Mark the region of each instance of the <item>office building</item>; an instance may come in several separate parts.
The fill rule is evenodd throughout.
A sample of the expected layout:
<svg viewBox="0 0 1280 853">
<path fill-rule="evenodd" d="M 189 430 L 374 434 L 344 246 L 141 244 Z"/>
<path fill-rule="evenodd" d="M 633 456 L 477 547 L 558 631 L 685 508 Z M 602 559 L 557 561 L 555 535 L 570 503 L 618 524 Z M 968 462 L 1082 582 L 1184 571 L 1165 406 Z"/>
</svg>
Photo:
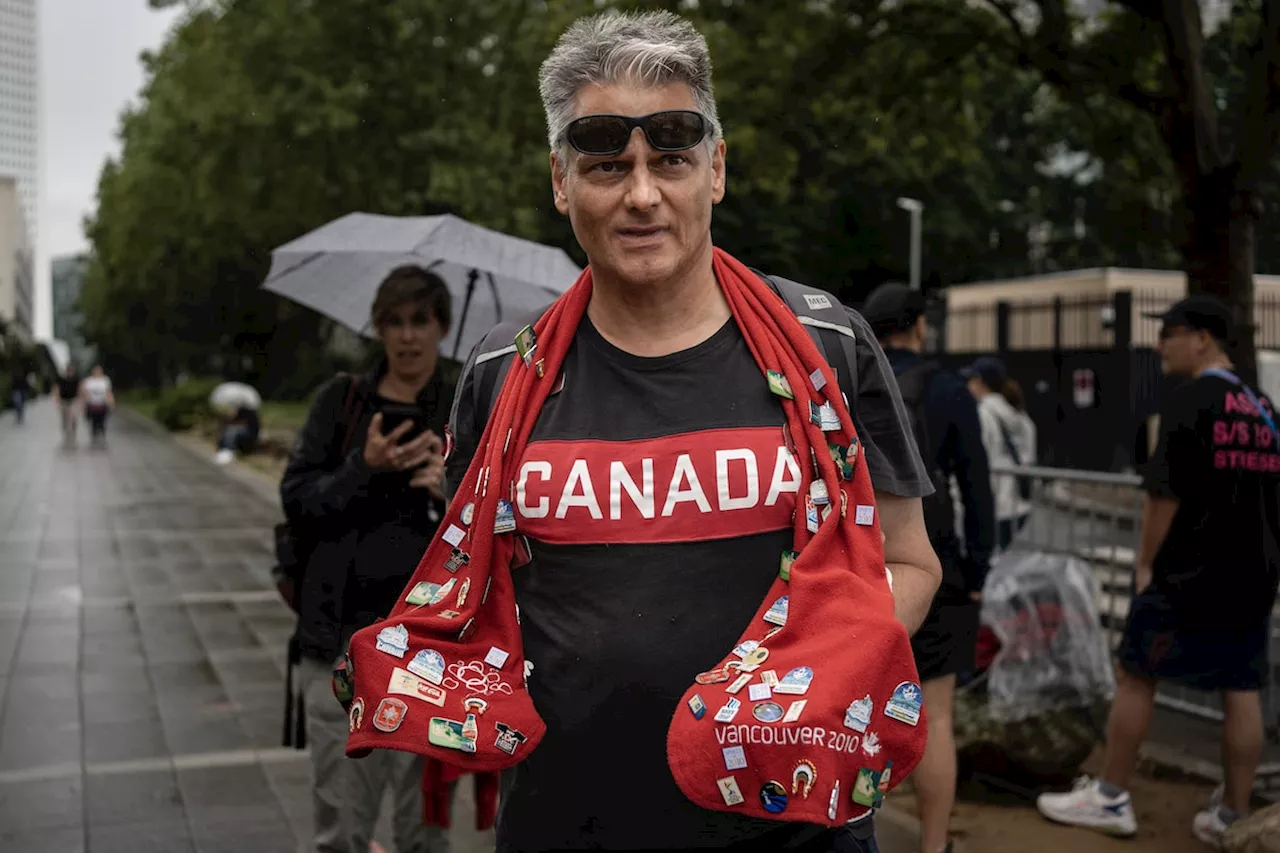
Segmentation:
<svg viewBox="0 0 1280 853">
<path fill-rule="evenodd" d="M 84 255 L 70 255 L 51 259 L 52 326 L 54 338 L 67 344 L 69 359 L 84 371 L 94 358 L 94 351 L 84 340 L 82 328 L 84 317 L 78 305 L 88 261 Z"/>
<path fill-rule="evenodd" d="M 34 256 L 16 180 L 11 177 L 0 177 L 0 322 L 28 340 L 33 339 L 34 299 Z"/>
<path fill-rule="evenodd" d="M 39 211 L 38 164 L 39 139 L 38 104 L 38 53 L 37 0 L 0 0 L 0 175 L 15 178 L 31 245 L 36 246 Z"/>
</svg>

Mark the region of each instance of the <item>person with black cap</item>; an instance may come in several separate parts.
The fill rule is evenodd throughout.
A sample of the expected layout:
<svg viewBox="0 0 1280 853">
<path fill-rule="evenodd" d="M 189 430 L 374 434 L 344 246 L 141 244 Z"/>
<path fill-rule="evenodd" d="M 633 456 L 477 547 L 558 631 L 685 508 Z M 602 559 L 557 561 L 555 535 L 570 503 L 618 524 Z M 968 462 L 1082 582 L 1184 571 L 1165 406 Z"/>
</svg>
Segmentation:
<svg viewBox="0 0 1280 853">
<path fill-rule="evenodd" d="M 924 623 L 911 640 L 931 725 L 924 758 L 913 774 L 922 825 L 922 850 L 928 853 L 950 850 L 948 839 L 949 818 L 954 803 L 957 767 L 952 718 L 957 674 L 974 670 L 981 594 L 995 539 L 994 502 L 977 407 L 961 378 L 923 357 L 927 333 L 924 295 L 901 284 L 888 283 L 872 291 L 861 311 L 879 339 L 895 375 L 905 404 L 911 413 L 917 444 L 934 483 L 934 494 L 923 501 L 926 526 L 931 542 L 943 566 L 943 580 Z M 950 482 L 955 477 L 963 506 L 963 539 L 958 534 Z"/>
<path fill-rule="evenodd" d="M 1236 334 L 1229 309 L 1211 296 L 1199 295 L 1182 300 L 1161 315 L 1146 315 L 1162 321 L 1159 348 L 1164 373 L 1189 378 L 1168 396 L 1161 413 L 1159 442 L 1145 475 L 1141 536 L 1135 571 L 1135 593 L 1118 653 L 1120 675 L 1108 723 L 1105 768 L 1100 779 L 1082 779 L 1071 793 L 1042 795 L 1036 805 L 1051 820 L 1128 836 L 1137 829 L 1127 785 L 1151 718 L 1158 680 L 1221 693 L 1224 716 L 1222 747 L 1224 784 L 1191 824 L 1195 837 L 1218 848 L 1228 826 L 1247 811 L 1264 736 L 1259 690 L 1269 681 L 1269 620 L 1280 579 L 1280 438 L 1271 401 L 1245 384 L 1232 372 L 1228 352 Z"/>
</svg>

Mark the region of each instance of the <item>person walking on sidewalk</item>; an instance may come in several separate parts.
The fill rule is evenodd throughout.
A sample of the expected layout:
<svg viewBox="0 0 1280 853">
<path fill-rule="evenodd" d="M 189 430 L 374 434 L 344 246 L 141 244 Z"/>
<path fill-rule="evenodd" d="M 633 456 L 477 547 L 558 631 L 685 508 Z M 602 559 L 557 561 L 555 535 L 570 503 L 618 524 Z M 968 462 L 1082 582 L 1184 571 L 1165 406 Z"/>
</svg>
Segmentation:
<svg viewBox="0 0 1280 853">
<path fill-rule="evenodd" d="M 1162 680 L 1221 694 L 1224 716 L 1222 743 L 1224 787 L 1192 822 L 1195 837 L 1217 847 L 1230 823 L 1247 812 L 1264 736 L 1260 692 L 1270 677 L 1268 654 L 1270 616 L 1280 580 L 1280 440 L 1272 403 L 1234 376 L 1226 351 L 1236 332 L 1228 309 L 1212 296 L 1191 296 L 1156 317 L 1162 321 L 1159 348 L 1164 373 L 1190 378 L 1171 393 L 1161 410 L 1159 443 L 1145 474 L 1141 537 L 1135 572 L 1135 590 L 1119 651 L 1120 674 L 1107 728 L 1105 768 L 1100 779 L 1081 779 L 1071 793 L 1042 795 L 1036 803 L 1042 815 L 1052 820 L 1125 836 L 1134 835 L 1137 825 L 1127 786 L 1152 716 L 1157 683 Z"/>
<path fill-rule="evenodd" d="M 916 439 L 936 491 L 924 499 L 924 516 L 929 539 L 942 565 L 942 582 L 924 622 L 911 640 L 929 719 L 929 734 L 923 759 L 912 774 L 922 826 L 921 849 L 925 853 L 951 851 L 947 833 L 955 796 L 957 768 L 953 715 L 957 674 L 974 670 L 981 595 L 995 541 L 995 512 L 988 464 L 976 402 L 960 377 L 923 356 L 927 334 L 924 295 L 895 282 L 878 287 L 867 299 L 861 311 L 884 348 L 915 426 Z M 951 487 L 954 476 L 963 507 L 963 538 L 958 533 Z"/>
<path fill-rule="evenodd" d="M 349 720 L 331 688 L 332 666 L 343 657 L 350 635 L 388 614 L 431 540 L 444 509 L 442 439 L 453 393 L 439 370 L 439 345 L 451 326 L 451 298 L 445 282 L 436 275 L 413 266 L 395 269 L 380 286 L 372 306 L 372 324 L 384 348 L 383 360 L 370 376 L 339 375 L 320 390 L 292 451 L 280 488 L 287 519 L 315 541 L 300 581 L 296 603 L 299 614 L 296 639 L 303 658 L 300 670 L 314 777 L 314 834 L 311 853 L 364 853 L 369 850 L 384 791 L 392 788 L 395 848 L 402 853 L 447 853 L 447 831 L 423 825 L 421 756 L 381 749 L 358 761 L 344 756 Z"/>
<path fill-rule="evenodd" d="M 969 390 L 977 400 L 983 442 L 991 466 L 1007 468 L 1034 465 L 1036 460 L 1036 433 L 1034 424 L 1021 408 L 1015 407 L 1013 400 L 1022 400 L 1020 387 L 1013 384 L 1002 359 L 984 355 L 959 372 L 968 382 Z M 1006 473 L 991 474 L 997 523 L 997 546 L 999 550 L 1007 549 L 1030 516 L 1030 480 Z"/>
<path fill-rule="evenodd" d="M 15 423 L 19 425 L 24 424 L 25 407 L 31 388 L 27 369 L 23 366 L 18 366 L 13 369 L 11 376 L 10 389 L 11 402 L 15 415 Z"/>
<path fill-rule="evenodd" d="M 81 386 L 81 393 L 85 411 L 91 427 L 91 442 L 100 446 L 105 444 L 107 418 L 115 404 L 111 380 L 105 374 L 103 367 L 99 364 L 92 368 L 90 376 L 85 379 Z"/>
<path fill-rule="evenodd" d="M 78 404 L 81 394 L 81 379 L 74 363 L 69 363 L 57 381 L 57 401 L 59 408 L 64 445 L 69 448 L 75 446 L 78 421 Z"/>
</svg>

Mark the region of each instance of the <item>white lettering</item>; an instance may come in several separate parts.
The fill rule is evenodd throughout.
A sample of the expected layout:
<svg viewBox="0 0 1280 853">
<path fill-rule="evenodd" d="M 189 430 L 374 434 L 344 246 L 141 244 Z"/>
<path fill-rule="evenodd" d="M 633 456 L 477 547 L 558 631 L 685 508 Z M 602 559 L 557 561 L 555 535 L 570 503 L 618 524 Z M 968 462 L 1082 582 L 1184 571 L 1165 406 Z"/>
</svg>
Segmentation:
<svg viewBox="0 0 1280 853">
<path fill-rule="evenodd" d="M 683 453 L 678 457 L 662 513 L 664 517 L 672 516 L 676 503 L 694 501 L 702 513 L 711 513 L 711 507 L 700 485 L 699 479 L 689 454 Z M 681 487 L 684 482 L 688 482 L 688 488 Z"/>
<path fill-rule="evenodd" d="M 644 519 L 653 519 L 655 507 L 653 461 L 650 457 L 642 460 L 642 488 L 637 487 L 625 465 L 619 461 L 610 462 L 610 520 L 621 520 L 621 493 L 624 489 Z"/>
<path fill-rule="evenodd" d="M 787 447 L 781 445 L 778 450 L 770 487 L 765 500 L 765 506 L 774 506 L 782 493 L 798 493 L 801 483 L 801 476 L 799 466 Z"/>
<path fill-rule="evenodd" d="M 571 469 L 562 492 L 556 512 L 556 519 L 564 519 L 569 508 L 573 506 L 585 507 L 589 510 L 592 518 L 598 520 L 604 518 L 594 492 L 594 488 L 586 461 L 582 459 L 576 459 Z M 582 494 L 577 494 L 577 488 L 581 484 Z"/>
<path fill-rule="evenodd" d="M 544 482 L 550 478 L 552 471 L 551 463 L 544 461 L 530 461 L 523 464 L 517 487 L 517 503 L 522 515 L 527 518 L 542 518 L 547 516 L 549 511 L 549 500 L 545 497 L 540 498 L 536 507 L 530 507 L 526 501 L 526 484 L 531 473 L 537 473 Z"/>
<path fill-rule="evenodd" d="M 721 511 L 753 508 L 759 501 L 759 475 L 755 455 L 749 448 L 740 449 L 720 450 L 716 451 L 716 474 L 718 493 L 718 504 Z M 740 497 L 731 497 L 728 470 L 730 461 L 741 461 L 745 463 L 747 483 L 746 494 Z"/>
</svg>

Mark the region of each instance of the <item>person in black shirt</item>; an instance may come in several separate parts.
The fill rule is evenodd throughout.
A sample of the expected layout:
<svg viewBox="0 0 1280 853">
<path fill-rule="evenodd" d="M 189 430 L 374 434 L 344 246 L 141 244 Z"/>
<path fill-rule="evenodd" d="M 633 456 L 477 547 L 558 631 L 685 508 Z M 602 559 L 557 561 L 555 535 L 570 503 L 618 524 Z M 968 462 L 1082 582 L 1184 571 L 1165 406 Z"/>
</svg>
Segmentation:
<svg viewBox="0 0 1280 853">
<path fill-rule="evenodd" d="M 385 350 L 384 359 L 371 376 L 339 376 L 322 388 L 298 437 L 281 484 L 282 501 L 290 524 L 308 532 L 315 546 L 306 562 L 296 600 L 299 617 L 296 640 L 301 653 L 307 730 L 314 771 L 314 852 L 319 853 L 367 853 L 385 787 L 392 787 L 394 804 L 392 820 L 397 850 L 431 853 L 448 850 L 447 832 L 422 824 L 422 758 L 409 753 L 380 750 L 358 761 L 344 757 L 349 718 L 331 691 L 331 672 L 354 632 L 386 616 L 412 575 L 445 510 L 443 439 L 453 391 L 439 372 L 439 345 L 451 326 L 451 299 L 445 283 L 436 275 L 413 266 L 393 270 L 376 293 L 371 322 Z"/>
<path fill-rule="evenodd" d="M 65 445 L 72 448 L 75 444 L 78 424 L 76 406 L 79 400 L 81 379 L 74 363 L 69 363 L 65 369 L 63 375 L 57 379 L 57 400 L 59 408 Z"/>
<path fill-rule="evenodd" d="M 874 290 L 861 310 L 883 347 L 913 420 L 919 449 L 934 482 L 934 493 L 923 500 L 928 537 L 943 566 L 942 581 L 926 619 L 911 639 L 931 726 L 923 760 L 912 775 L 922 824 L 921 850 L 931 853 L 951 849 L 947 839 L 950 814 L 954 804 L 957 767 L 952 718 L 957 674 L 974 670 L 981 595 L 995 541 L 995 509 L 977 405 L 959 376 L 922 357 L 927 335 L 924 295 L 903 285 L 890 282 Z M 958 534 L 950 485 L 955 477 L 963 507 L 963 539 Z"/>
<path fill-rule="evenodd" d="M 1159 443 L 1146 472 L 1141 541 L 1136 563 L 1135 594 L 1118 654 L 1121 672 L 1108 726 L 1106 766 L 1101 780 L 1083 782 L 1072 793 L 1041 796 L 1038 809 L 1050 819 L 1124 835 L 1136 833 L 1136 822 L 1126 787 L 1150 720 L 1158 680 L 1221 693 L 1224 712 L 1223 747 L 1225 785 L 1193 820 L 1193 833 L 1203 841 L 1218 847 L 1228 825 L 1247 811 L 1264 735 L 1259 690 L 1268 682 L 1269 621 L 1280 575 L 1280 439 L 1271 402 L 1235 377 L 1226 353 L 1235 333 L 1229 310 L 1211 296 L 1189 296 L 1161 315 L 1160 352 L 1165 373 L 1190 378 L 1169 395 L 1161 414 Z"/>
<path fill-rule="evenodd" d="M 15 422 L 20 425 L 24 422 L 25 405 L 30 393 L 30 385 L 27 370 L 20 366 L 14 369 L 11 378 L 10 388 L 12 405 L 15 413 Z"/>
</svg>

